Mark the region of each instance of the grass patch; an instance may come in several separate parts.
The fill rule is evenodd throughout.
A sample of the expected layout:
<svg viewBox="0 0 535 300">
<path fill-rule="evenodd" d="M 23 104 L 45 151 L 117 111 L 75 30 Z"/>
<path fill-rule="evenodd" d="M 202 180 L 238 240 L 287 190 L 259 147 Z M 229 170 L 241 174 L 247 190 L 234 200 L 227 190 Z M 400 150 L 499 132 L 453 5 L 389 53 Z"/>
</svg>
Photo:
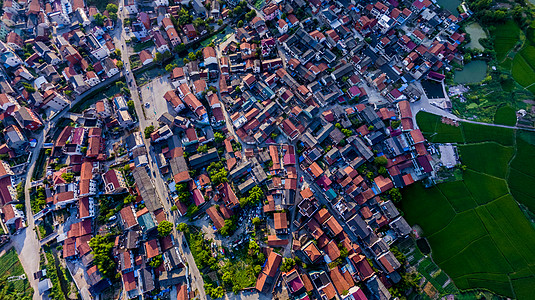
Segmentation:
<svg viewBox="0 0 535 300">
<path fill-rule="evenodd" d="M 138 54 L 134 54 L 129 57 L 130 63 L 131 68 L 134 69 L 141 66 L 142 63 L 141 62 Z"/>
<path fill-rule="evenodd" d="M 134 51 L 135 52 L 137 53 L 142 51 L 142 50 L 146 49 L 155 45 L 153 40 L 149 40 L 144 42 L 139 43 L 135 43 L 132 47 Z"/>
<path fill-rule="evenodd" d="M 510 106 L 506 105 L 499 108 L 498 109 L 495 114 L 494 118 L 494 122 L 495 124 L 499 124 L 511 126 L 515 126 L 517 121 L 515 109 Z"/>
</svg>

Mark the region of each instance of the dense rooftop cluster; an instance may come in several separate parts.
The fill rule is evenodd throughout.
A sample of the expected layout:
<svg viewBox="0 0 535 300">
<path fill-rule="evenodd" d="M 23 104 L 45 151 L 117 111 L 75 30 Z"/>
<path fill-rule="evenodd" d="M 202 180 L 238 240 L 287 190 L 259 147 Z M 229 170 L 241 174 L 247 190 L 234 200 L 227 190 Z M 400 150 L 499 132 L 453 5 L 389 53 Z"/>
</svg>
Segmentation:
<svg viewBox="0 0 535 300">
<path fill-rule="evenodd" d="M 3 131 L 0 148 L 0 200 L 4 223 L 14 232 L 35 224 L 42 244 L 57 244 L 63 261 L 80 268 L 84 276 L 75 278 L 83 296 L 98 297 L 119 281 L 129 300 L 145 295 L 167 296 L 172 289 L 180 300 L 208 293 L 213 299 L 232 288 L 223 272 L 244 242 L 257 246 L 247 275 L 257 281 L 249 286 L 234 285 L 234 293 L 249 287 L 260 293 L 273 293 L 281 279 L 292 299 L 391 299 L 393 290 L 404 280 L 404 263 L 391 244 L 413 232 L 394 204 L 402 198 L 399 189 L 433 176 L 434 165 L 427 142 L 415 123 L 411 105 L 423 95 L 419 79 L 443 82 L 443 70 L 464 59 L 457 49 L 464 40 L 457 23 L 469 15 L 469 10 L 457 18 L 427 0 L 403 1 L 268 1 L 260 10 L 245 1 L 155 1 L 151 3 L 132 0 L 100 10 L 81 1 L 4 1 L 0 37 L 0 115 Z M 144 96 L 133 73 L 166 66 L 165 90 L 152 91 L 150 97 Z M 225 40 L 200 46 L 202 41 L 228 29 Z M 152 121 L 149 108 L 160 100 L 167 109 L 155 111 L 156 119 Z M 31 195 L 31 207 L 23 208 L 25 186 Z M 25 176 L 26 166 L 37 161 L 39 170 Z M 452 108 L 446 100 L 439 104 L 442 108 Z M 125 27 L 116 31 L 118 21 Z"/>
</svg>

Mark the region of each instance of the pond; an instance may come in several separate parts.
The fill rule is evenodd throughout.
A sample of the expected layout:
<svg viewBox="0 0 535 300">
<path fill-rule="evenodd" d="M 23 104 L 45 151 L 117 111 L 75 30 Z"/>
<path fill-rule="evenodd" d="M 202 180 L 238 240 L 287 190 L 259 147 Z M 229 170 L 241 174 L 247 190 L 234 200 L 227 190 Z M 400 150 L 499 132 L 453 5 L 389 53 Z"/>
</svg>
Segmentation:
<svg viewBox="0 0 535 300">
<path fill-rule="evenodd" d="M 476 83 L 480 82 L 485 78 L 487 71 L 487 63 L 481 60 L 477 60 L 469 63 L 464 66 L 463 70 L 459 71 L 455 71 L 454 76 L 454 82 L 458 84 L 465 84 Z"/>
<path fill-rule="evenodd" d="M 477 23 L 470 23 L 465 29 L 468 34 L 470 35 L 471 41 L 467 45 L 468 48 L 476 49 L 480 50 L 484 50 L 484 47 L 479 43 L 479 39 L 487 37 L 486 33 L 481 26 Z"/>
<path fill-rule="evenodd" d="M 454 16 L 458 17 L 459 15 L 457 8 L 462 2 L 461 0 L 437 0 L 436 3 L 441 7 L 451 12 Z"/>
</svg>

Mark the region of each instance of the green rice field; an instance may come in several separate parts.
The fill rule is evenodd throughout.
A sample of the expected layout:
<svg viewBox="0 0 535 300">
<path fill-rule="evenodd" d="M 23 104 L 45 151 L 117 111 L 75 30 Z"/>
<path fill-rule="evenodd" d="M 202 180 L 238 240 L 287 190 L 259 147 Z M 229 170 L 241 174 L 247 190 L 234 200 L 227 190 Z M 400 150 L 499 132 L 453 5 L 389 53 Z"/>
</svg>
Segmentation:
<svg viewBox="0 0 535 300">
<path fill-rule="evenodd" d="M 497 109 L 497 110 L 494 117 L 494 123 L 497 124 L 512 126 L 516 125 L 517 120 L 516 115 L 515 109 L 510 106 L 506 105 L 504 105 Z"/>
<path fill-rule="evenodd" d="M 501 296 L 519 299 L 533 299 L 535 287 L 535 230 L 519 206 L 519 202 L 535 213 L 535 133 L 468 123 L 461 123 L 458 127 L 442 124 L 439 117 L 429 114 L 418 113 L 417 118 L 418 125 L 428 139 L 457 143 L 462 164 L 466 166 L 462 180 L 439 184 L 427 189 L 420 184 L 415 184 L 403 190 L 403 199 L 400 205 L 406 219 L 412 225 L 416 224 L 420 226 L 432 249 L 431 256 L 440 269 L 447 273 L 460 290 L 486 289 Z"/>
<path fill-rule="evenodd" d="M 495 38 L 495 43 L 494 45 L 498 61 L 503 60 L 518 41 L 518 37 L 520 32 L 519 28 L 513 20 L 510 20 L 502 24 L 497 24 L 492 34 Z"/>
</svg>

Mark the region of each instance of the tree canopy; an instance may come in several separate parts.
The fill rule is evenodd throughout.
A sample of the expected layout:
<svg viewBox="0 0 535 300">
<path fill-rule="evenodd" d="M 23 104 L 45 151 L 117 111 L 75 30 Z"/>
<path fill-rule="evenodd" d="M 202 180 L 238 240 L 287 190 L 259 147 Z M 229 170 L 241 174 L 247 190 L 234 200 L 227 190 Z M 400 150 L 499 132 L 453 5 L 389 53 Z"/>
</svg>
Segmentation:
<svg viewBox="0 0 535 300">
<path fill-rule="evenodd" d="M 163 220 L 163 221 L 159 223 L 157 228 L 158 232 L 158 234 L 162 237 L 168 236 L 172 231 L 173 229 L 173 224 L 170 222 L 166 220 Z"/>
<path fill-rule="evenodd" d="M 102 274 L 105 277 L 111 278 L 115 273 L 115 261 L 112 259 L 113 255 L 111 253 L 112 248 L 114 247 L 114 243 L 112 239 L 110 234 L 104 236 L 102 235 L 97 235 L 92 238 L 89 242 L 89 246 L 92 248 L 94 257 L 94 262 L 98 269 Z"/>
</svg>

